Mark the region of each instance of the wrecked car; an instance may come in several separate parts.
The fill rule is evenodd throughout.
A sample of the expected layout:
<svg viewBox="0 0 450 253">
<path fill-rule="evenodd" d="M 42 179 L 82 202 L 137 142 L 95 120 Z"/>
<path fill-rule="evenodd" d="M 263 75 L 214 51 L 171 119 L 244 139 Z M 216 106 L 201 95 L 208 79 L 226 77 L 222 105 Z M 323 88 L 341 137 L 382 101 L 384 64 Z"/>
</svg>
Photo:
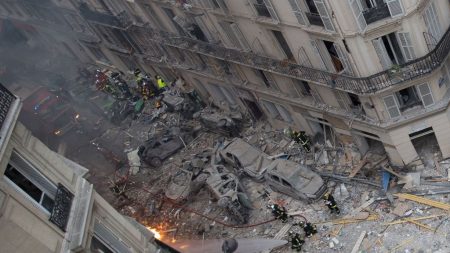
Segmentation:
<svg viewBox="0 0 450 253">
<path fill-rule="evenodd" d="M 185 145 L 193 140 L 197 132 L 186 132 L 176 128 L 174 128 L 171 133 L 165 135 L 161 137 L 153 137 L 148 140 L 141 146 L 139 148 L 138 154 L 142 161 L 151 166 L 156 167 L 161 166 L 163 161 L 172 155 L 185 146 Z"/>
<path fill-rule="evenodd" d="M 225 144 L 223 148 L 219 152 L 220 156 L 224 161 L 233 166 L 238 170 L 242 170 L 246 174 L 253 179 L 257 181 L 263 181 L 266 170 L 272 161 L 268 158 L 267 154 L 266 154 L 239 138 L 235 138 L 230 142 Z"/>
<path fill-rule="evenodd" d="M 194 103 L 188 95 L 183 93 L 179 94 L 176 93 L 171 91 L 167 91 L 163 93 L 163 97 L 162 100 L 167 106 L 167 108 L 169 112 L 181 112 L 183 117 L 190 119 L 192 118 L 194 113 L 198 111 L 200 109 L 199 106 L 195 105 Z"/>
<path fill-rule="evenodd" d="M 223 113 L 218 112 L 214 110 L 209 109 L 205 109 L 201 111 L 194 114 L 194 118 L 198 118 L 204 128 L 209 130 L 209 131 L 217 133 L 222 134 L 229 137 L 234 137 L 239 135 L 240 129 L 238 125 L 235 120 L 228 116 Z"/>
<path fill-rule="evenodd" d="M 217 200 L 219 206 L 226 209 L 238 223 L 243 224 L 247 222 L 249 217 L 249 210 L 252 209 L 251 203 L 247 195 L 240 184 L 239 180 L 236 175 L 227 171 L 225 167 L 221 165 L 215 165 L 210 168 L 210 174 L 206 182 L 208 188 L 212 194 L 214 199 Z"/>
<path fill-rule="evenodd" d="M 280 159 L 276 159 L 268 167 L 265 176 L 265 180 L 273 190 L 277 191 L 290 196 L 294 198 L 310 202 L 312 200 L 316 200 L 322 197 L 326 190 L 326 185 L 320 175 L 314 172 L 306 166 L 291 161 Z"/>
<path fill-rule="evenodd" d="M 209 175 L 202 173 L 204 164 L 200 165 L 196 163 L 202 163 L 200 159 L 199 161 L 187 162 L 184 163 L 182 168 L 173 175 L 170 179 L 169 184 L 165 191 L 165 196 L 170 199 L 176 202 L 180 202 L 186 200 L 189 196 L 198 192 L 204 185 Z"/>
</svg>

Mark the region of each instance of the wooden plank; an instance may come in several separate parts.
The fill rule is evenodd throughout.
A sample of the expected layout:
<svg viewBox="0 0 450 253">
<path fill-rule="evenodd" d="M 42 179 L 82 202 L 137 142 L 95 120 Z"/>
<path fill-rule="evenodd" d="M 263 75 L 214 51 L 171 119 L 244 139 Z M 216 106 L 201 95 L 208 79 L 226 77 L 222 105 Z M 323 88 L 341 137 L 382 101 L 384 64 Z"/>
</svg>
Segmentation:
<svg viewBox="0 0 450 253">
<path fill-rule="evenodd" d="M 358 253 L 362 242 L 363 241 L 366 234 L 366 231 L 362 231 L 352 250 L 351 253 Z"/>
<path fill-rule="evenodd" d="M 431 206 L 442 209 L 448 211 L 450 211 L 450 205 L 442 202 L 436 201 L 422 197 L 417 196 L 415 195 L 403 193 L 398 193 L 393 195 L 398 197 L 409 200 L 419 203 Z"/>
<path fill-rule="evenodd" d="M 368 163 L 367 158 L 365 158 L 353 169 L 348 177 L 351 178 L 353 178 L 362 168 L 363 167 Z"/>
<path fill-rule="evenodd" d="M 423 217 L 409 218 L 403 219 L 396 221 L 388 223 L 383 224 L 385 225 L 392 225 L 404 223 L 413 221 L 417 221 L 429 219 L 436 218 L 446 215 L 447 214 L 440 214 L 438 215 L 434 215 Z"/>
<path fill-rule="evenodd" d="M 426 229 L 430 231 L 434 231 L 435 229 L 429 226 L 416 221 L 409 221 L 409 222 L 414 224 L 418 226 Z"/>
</svg>

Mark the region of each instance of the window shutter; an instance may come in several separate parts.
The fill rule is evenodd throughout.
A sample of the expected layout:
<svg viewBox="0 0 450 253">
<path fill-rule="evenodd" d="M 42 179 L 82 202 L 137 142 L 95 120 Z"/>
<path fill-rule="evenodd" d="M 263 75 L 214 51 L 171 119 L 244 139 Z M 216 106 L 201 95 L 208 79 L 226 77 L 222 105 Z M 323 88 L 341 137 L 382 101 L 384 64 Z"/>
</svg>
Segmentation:
<svg viewBox="0 0 450 253">
<path fill-rule="evenodd" d="M 324 25 L 326 30 L 331 32 L 335 32 L 335 30 L 331 19 L 328 13 L 328 11 L 324 2 L 324 0 L 314 0 L 314 2 L 316 6 L 319 13 L 321 19 Z"/>
<path fill-rule="evenodd" d="M 420 94 L 424 107 L 426 107 L 430 106 L 434 104 L 434 100 L 429 86 L 428 83 L 424 83 L 417 86 L 417 88 Z"/>
<path fill-rule="evenodd" d="M 271 119 L 272 118 L 276 118 L 278 115 L 279 117 L 279 113 L 277 109 L 273 103 L 266 101 L 262 101 L 264 106 L 270 114 Z"/>
<path fill-rule="evenodd" d="M 415 59 L 415 55 L 411 40 L 410 35 L 409 33 L 398 32 L 397 35 L 399 39 L 401 47 L 402 47 L 405 59 L 408 61 Z"/>
<path fill-rule="evenodd" d="M 436 11 L 434 4 L 435 3 L 431 3 L 430 5 L 425 11 L 423 15 L 424 20 L 427 27 L 427 29 L 430 34 L 435 40 L 436 44 L 439 41 L 442 35 L 442 32 L 438 17 Z"/>
<path fill-rule="evenodd" d="M 347 56 L 347 54 L 337 43 L 333 43 L 334 47 L 335 48 L 339 58 L 343 64 L 344 68 L 344 72 L 350 75 L 354 74 L 353 73 L 352 69 L 351 64 Z"/>
<path fill-rule="evenodd" d="M 40 187 L 52 197 L 55 197 L 57 189 L 56 185 L 51 182 L 44 177 L 38 170 L 27 161 L 14 151 L 11 156 L 10 161 L 14 168 L 18 170 L 21 173 L 28 179 L 38 186 Z"/>
<path fill-rule="evenodd" d="M 362 12 L 363 10 L 363 9 L 359 0 L 348 0 L 354 16 L 357 22 L 360 32 L 364 32 L 367 26 L 367 24 Z"/>
<path fill-rule="evenodd" d="M 298 21 L 299 24 L 303 25 L 307 25 L 307 22 L 303 12 L 300 7 L 298 0 L 288 0 Z"/>
<path fill-rule="evenodd" d="M 379 39 L 374 39 L 372 42 L 376 52 L 378 56 L 383 69 L 388 69 L 393 64 L 388 56 L 388 55 L 381 38 L 377 38 Z"/>
<path fill-rule="evenodd" d="M 320 60 L 321 65 L 321 69 L 323 70 L 327 70 L 326 67 L 324 60 L 321 55 L 316 41 L 314 40 L 312 40 L 310 41 L 313 48 L 313 50 L 316 54 Z"/>
<path fill-rule="evenodd" d="M 231 26 L 230 27 L 238 41 L 239 41 L 240 47 L 241 48 L 247 51 L 250 50 L 249 44 L 248 43 L 238 26 L 237 24 L 233 23 L 229 25 Z"/>
<path fill-rule="evenodd" d="M 272 18 L 273 19 L 279 22 L 280 21 L 276 12 L 270 0 L 264 0 L 264 2 Z"/>
<path fill-rule="evenodd" d="M 314 98 L 315 102 L 323 104 L 324 103 L 322 98 L 321 98 L 319 94 L 315 89 L 311 88 L 311 91 L 310 91 L 313 98 Z"/>
<path fill-rule="evenodd" d="M 230 23 L 226 22 L 221 22 L 219 23 L 222 28 L 226 34 L 228 38 L 228 40 L 232 43 L 235 48 L 240 48 L 240 43 L 238 39 L 235 35 L 233 31 L 230 26 Z"/>
<path fill-rule="evenodd" d="M 94 233 L 102 242 L 106 244 L 112 248 L 117 252 L 126 253 L 131 253 L 131 252 L 130 248 L 126 245 L 115 235 L 107 228 L 102 224 L 97 221 L 94 225 Z"/>
<path fill-rule="evenodd" d="M 312 65 L 308 56 L 305 51 L 304 47 L 300 47 L 299 50 L 298 54 L 300 65 L 310 67 L 312 67 Z"/>
<path fill-rule="evenodd" d="M 396 118 L 400 116 L 401 115 L 400 113 L 396 99 L 394 96 L 395 95 L 390 95 L 383 98 L 386 108 L 389 114 L 390 118 Z"/>
<path fill-rule="evenodd" d="M 281 105 L 275 104 L 276 107 L 279 113 L 285 122 L 291 123 L 293 120 L 290 113 L 289 112 L 285 107 Z"/>
<path fill-rule="evenodd" d="M 347 94 L 341 91 L 337 91 L 336 94 L 336 98 L 340 107 L 344 109 L 349 110 L 349 99 Z"/>
<path fill-rule="evenodd" d="M 401 1 L 402 0 L 386 0 L 391 17 L 397 17 L 403 15 L 403 7 Z"/>
</svg>

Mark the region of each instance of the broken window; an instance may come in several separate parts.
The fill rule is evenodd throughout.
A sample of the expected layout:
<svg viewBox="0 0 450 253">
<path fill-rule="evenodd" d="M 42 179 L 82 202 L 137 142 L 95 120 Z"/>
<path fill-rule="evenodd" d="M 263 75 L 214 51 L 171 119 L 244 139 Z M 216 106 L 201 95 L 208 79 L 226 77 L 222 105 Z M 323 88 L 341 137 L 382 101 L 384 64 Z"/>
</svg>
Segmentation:
<svg viewBox="0 0 450 253">
<path fill-rule="evenodd" d="M 368 24 L 372 23 L 390 16 L 390 17 L 394 18 L 400 16 L 404 14 L 403 6 L 402 5 L 401 0 L 348 0 L 350 6 L 360 31 L 364 31 Z"/>
<path fill-rule="evenodd" d="M 422 101 L 419 98 L 414 86 L 413 86 L 406 88 L 399 91 L 395 93 L 396 96 L 399 103 L 399 108 L 401 112 L 405 111 L 407 109 L 415 106 L 422 105 Z"/>
<path fill-rule="evenodd" d="M 44 208 L 47 212 L 51 213 L 53 209 L 55 196 L 57 188 L 55 185 L 50 182 L 17 154 L 13 153 L 11 157 L 11 160 L 6 169 L 4 174 L 7 179 L 16 186 L 27 196 L 37 203 L 39 206 Z"/>
<path fill-rule="evenodd" d="M 272 30 L 272 32 L 278 43 L 281 48 L 286 56 L 289 60 L 295 60 L 294 56 L 288 44 L 288 43 L 281 32 L 280 31 Z"/>
<path fill-rule="evenodd" d="M 324 29 L 331 32 L 335 32 L 334 26 L 332 22 L 326 6 L 323 0 L 305 0 L 306 5 L 310 11 L 305 13 L 308 20 L 310 24 L 320 26 L 326 28 Z"/>
</svg>

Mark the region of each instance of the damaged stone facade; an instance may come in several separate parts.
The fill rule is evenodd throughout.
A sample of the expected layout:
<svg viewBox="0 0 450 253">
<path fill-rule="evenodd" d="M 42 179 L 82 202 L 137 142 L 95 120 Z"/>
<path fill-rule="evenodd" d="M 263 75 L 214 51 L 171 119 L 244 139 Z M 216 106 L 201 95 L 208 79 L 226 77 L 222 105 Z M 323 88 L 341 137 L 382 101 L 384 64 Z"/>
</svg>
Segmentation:
<svg viewBox="0 0 450 253">
<path fill-rule="evenodd" d="M 225 109 L 238 106 L 256 120 L 265 117 L 276 128 L 290 127 L 307 132 L 311 136 L 328 131 L 342 141 L 355 142 L 363 155 L 373 146 L 382 146 L 396 166 L 414 163 L 424 154 L 420 144 L 424 138 L 433 139 L 429 145 L 446 157 L 450 156 L 450 145 L 442 141 L 450 134 L 448 111 L 448 88 L 450 84 L 449 39 L 449 2 L 444 0 L 414 2 L 398 0 L 388 2 L 352 0 L 343 2 L 299 0 L 287 1 L 225 1 L 221 0 L 195 1 L 157 1 L 147 0 L 125 1 L 86 1 L 82 6 L 76 1 L 47 2 L 68 13 L 59 14 L 76 32 L 72 42 L 66 41 L 80 60 L 88 62 L 90 57 L 97 65 L 131 73 L 134 68 L 140 68 L 152 75 L 161 75 L 167 80 L 184 79 L 186 89 L 195 88 L 205 100 Z M 33 15 L 25 20 L 1 4 L 1 16 L 33 23 Z M 29 1 L 15 1 L 14 8 L 25 9 Z"/>
</svg>

